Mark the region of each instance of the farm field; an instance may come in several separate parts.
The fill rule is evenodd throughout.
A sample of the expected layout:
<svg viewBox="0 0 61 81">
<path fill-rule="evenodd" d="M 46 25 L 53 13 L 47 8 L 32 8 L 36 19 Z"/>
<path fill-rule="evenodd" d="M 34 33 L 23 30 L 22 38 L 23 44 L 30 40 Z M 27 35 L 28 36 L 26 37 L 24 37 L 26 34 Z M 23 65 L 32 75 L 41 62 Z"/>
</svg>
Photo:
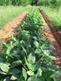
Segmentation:
<svg viewBox="0 0 61 81">
<path fill-rule="evenodd" d="M 5 42 L 2 43 L 2 49 L 5 49 L 1 51 L 0 58 L 1 62 L 0 60 L 0 68 L 1 70 L 0 75 L 1 73 L 0 80 L 2 81 L 6 81 L 4 80 L 9 81 L 61 81 L 57 78 L 54 77 L 57 76 L 61 76 L 60 71 L 57 71 L 58 69 L 59 68 L 51 63 L 54 62 L 56 59 L 56 57 L 52 55 L 56 52 L 53 51 L 53 44 L 44 36 L 43 35 L 44 30 L 42 18 L 38 9 L 39 7 L 36 8 L 35 6 L 31 8 L 33 9 L 32 10 L 28 9 L 30 10 L 26 17 L 22 23 L 22 25 L 19 25 L 18 29 L 16 29 L 19 34 L 18 35 L 18 36 L 13 35 L 12 37 L 7 43 Z"/>
<path fill-rule="evenodd" d="M 0 38 L 1 36 L 0 43 L 0 81 L 61 81 L 61 48 L 61 41 L 60 37 L 61 37 L 57 32 L 59 31 L 55 31 L 54 26 L 50 23 L 48 21 L 46 16 L 47 15 L 52 22 L 56 27 L 61 28 L 61 7 L 59 7 L 59 11 L 57 8 L 51 8 L 51 6 L 45 6 L 47 7 L 40 5 L 42 6 L 37 6 L 37 4 L 24 6 L 18 5 L 19 1 L 18 3 L 14 0 L 13 5 L 13 6 L 6 5 L 7 3 L 2 6 L 0 6 Z M 40 10 L 40 9 L 43 10 L 41 13 Z M 12 22 L 11 21 L 14 19 L 14 21 Z M 27 4 L 28 4 L 28 0 L 27 0 Z M 43 15 L 45 14 L 46 12 L 46 15 Z M 59 41 L 57 40 L 58 38 L 59 40 Z M 44 14 L 43 11 L 45 12 Z M 11 23 L 9 23 L 10 21 Z M 14 3 L 15 2 L 15 5 Z M 21 17 L 18 17 L 19 16 Z"/>
</svg>

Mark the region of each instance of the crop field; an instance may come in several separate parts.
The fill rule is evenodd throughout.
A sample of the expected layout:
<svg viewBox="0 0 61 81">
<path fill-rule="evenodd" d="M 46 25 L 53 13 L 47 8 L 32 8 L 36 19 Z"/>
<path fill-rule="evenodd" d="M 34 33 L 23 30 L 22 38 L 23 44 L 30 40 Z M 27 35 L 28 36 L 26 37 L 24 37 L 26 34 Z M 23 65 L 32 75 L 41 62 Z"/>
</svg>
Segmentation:
<svg viewBox="0 0 61 81">
<path fill-rule="evenodd" d="M 22 23 L 16 26 L 18 27 L 11 26 L 11 24 L 8 25 L 10 26 L 5 28 L 7 29 L 11 28 L 10 29 L 9 31 L 5 31 L 6 30 L 2 29 L 0 30 L 3 31 L 2 35 L 3 34 L 7 34 L 7 38 L 11 33 L 13 35 L 9 38 L 8 38 L 9 40 L 4 39 L 4 42 L 3 39 L 2 39 L 0 47 L 1 47 L 0 50 L 0 81 L 61 81 L 59 77 L 61 77 L 61 71 L 58 70 L 61 69 L 60 64 L 61 66 L 61 58 L 59 57 L 61 52 L 61 47 L 60 47 L 58 42 L 54 36 L 54 34 L 52 33 L 56 33 L 58 32 L 50 32 L 52 31 L 49 26 L 48 27 L 43 24 L 47 24 L 48 25 L 47 22 L 43 21 L 42 16 L 44 16 L 40 13 L 39 9 L 43 9 L 48 16 L 51 21 L 58 27 L 60 27 L 61 25 L 61 15 L 60 17 L 61 11 L 59 7 L 59 10 L 50 8 L 51 7 L 35 6 L 31 6 L 27 5 L 29 6 L 0 6 L 0 28 L 4 28 L 4 24 L 5 25 L 21 14 L 26 11 L 28 12 L 24 18 L 23 22 L 20 21 L 18 21 Z M 46 36 L 47 32 L 51 37 L 51 39 L 50 39 Z M 60 65 L 55 64 L 56 61 L 56 64 L 59 60 Z M 55 55 L 56 53 L 58 56 L 57 58 Z M 23 16 L 22 14 L 20 19 L 22 19 L 22 15 Z M 0 37 L 5 37 L 4 35 Z M 14 30 L 11 29 L 13 28 Z M 16 21 L 15 23 L 17 23 Z"/>
<path fill-rule="evenodd" d="M 56 60 L 56 57 L 52 55 L 56 52 L 53 51 L 53 45 L 47 38 L 42 35 L 42 34 L 44 30 L 42 18 L 38 9 L 34 7 L 35 8 L 32 8 L 31 12 L 30 10 L 26 17 L 22 23 L 21 27 L 20 25 L 19 28 L 17 30 L 19 34 L 18 36 L 14 36 L 14 34 L 11 39 L 12 40 L 8 40 L 10 41 L 6 43 L 7 42 L 3 42 L 2 44 L 2 48 L 5 49 L 1 51 L 3 52 L 0 52 L 1 53 L 0 56 L 0 70 L 1 68 L 0 75 L 1 73 L 0 77 L 0 81 L 6 81 L 4 80 L 9 81 L 61 81 L 57 78 L 54 77 L 58 75 L 59 76 L 61 75 L 59 71 L 57 71 L 58 67 L 57 67 L 51 63 L 55 61 L 53 60 Z"/>
</svg>

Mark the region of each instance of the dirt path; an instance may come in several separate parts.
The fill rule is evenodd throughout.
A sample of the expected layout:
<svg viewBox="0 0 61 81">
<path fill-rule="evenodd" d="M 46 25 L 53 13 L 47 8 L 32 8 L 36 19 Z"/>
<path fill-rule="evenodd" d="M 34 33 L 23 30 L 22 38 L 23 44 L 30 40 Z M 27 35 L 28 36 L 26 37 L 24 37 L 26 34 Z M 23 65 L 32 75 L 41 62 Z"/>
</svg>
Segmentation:
<svg viewBox="0 0 61 81">
<path fill-rule="evenodd" d="M 19 15 L 19 16 L 15 18 L 10 22 L 4 26 L 4 29 L 0 29 L 0 41 L 3 40 L 5 40 L 11 37 L 13 35 L 11 34 L 15 32 L 14 31 L 22 22 L 26 16 L 28 12 L 25 12 Z"/>
<path fill-rule="evenodd" d="M 57 30 L 59 29 L 56 29 L 49 19 L 48 17 L 42 9 L 41 11 L 40 11 L 43 18 L 44 25 L 45 29 L 44 35 L 53 43 L 55 52 L 55 56 L 59 58 L 59 60 L 54 63 L 60 66 L 60 71 L 61 69 L 61 32 L 59 31 Z"/>
</svg>

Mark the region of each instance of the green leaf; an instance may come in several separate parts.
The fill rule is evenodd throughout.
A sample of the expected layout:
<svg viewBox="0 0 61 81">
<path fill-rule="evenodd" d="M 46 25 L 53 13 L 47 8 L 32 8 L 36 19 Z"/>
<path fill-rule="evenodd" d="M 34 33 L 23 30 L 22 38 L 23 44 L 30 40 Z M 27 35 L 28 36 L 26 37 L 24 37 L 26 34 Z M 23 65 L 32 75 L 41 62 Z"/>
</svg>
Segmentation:
<svg viewBox="0 0 61 81">
<path fill-rule="evenodd" d="M 22 46 L 23 51 L 27 54 L 27 53 L 26 49 Z"/>
<path fill-rule="evenodd" d="M 15 37 L 12 35 L 13 42 L 14 40 L 16 42 L 17 41 Z"/>
<path fill-rule="evenodd" d="M 8 72 L 10 68 L 9 69 L 9 64 L 1 63 L 0 62 L 0 67 L 2 71 L 8 73 Z"/>
<path fill-rule="evenodd" d="M 21 64 L 23 62 L 20 60 L 16 60 L 18 61 L 14 61 L 13 64 Z"/>
<path fill-rule="evenodd" d="M 7 74 L 1 70 L 0 69 L 0 74 L 5 75 Z"/>
<path fill-rule="evenodd" d="M 28 57 L 28 62 L 32 64 L 34 64 L 36 60 L 35 56 L 30 53 L 30 55 Z"/>
<path fill-rule="evenodd" d="M 30 37 L 29 31 L 25 30 L 24 29 L 21 33 L 23 39 L 29 39 Z"/>
<path fill-rule="evenodd" d="M 28 73 L 27 74 L 30 76 L 34 75 L 34 72 L 30 70 L 26 72 Z"/>
<path fill-rule="evenodd" d="M 42 70 L 43 69 L 39 68 L 37 74 L 38 77 L 41 77 L 42 75 Z"/>
<path fill-rule="evenodd" d="M 12 81 L 17 80 L 17 77 L 13 75 L 12 75 L 10 79 L 10 80 L 14 80 Z"/>
<path fill-rule="evenodd" d="M 54 81 L 61 81 L 61 80 L 57 78 L 53 78 Z"/>
<path fill-rule="evenodd" d="M 35 51 L 36 54 L 40 54 L 41 53 L 41 49 L 37 48 Z"/>
<path fill-rule="evenodd" d="M 36 69 L 35 68 L 35 64 L 33 64 L 27 63 L 27 66 L 29 70 L 35 71 Z"/>
<path fill-rule="evenodd" d="M 56 71 L 50 76 L 53 77 L 60 77 L 61 75 L 61 71 Z"/>
<path fill-rule="evenodd" d="M 36 65 L 36 63 L 34 64 L 29 63 L 25 57 L 26 66 L 27 64 L 28 69 L 32 71 L 36 71 L 38 68 Z"/>
<path fill-rule="evenodd" d="M 15 61 L 13 62 L 11 67 L 15 67 L 21 64 L 23 62 L 20 60 Z"/>
<path fill-rule="evenodd" d="M 51 60 L 52 59 L 53 60 L 57 60 L 57 58 L 53 56 L 49 56 Z"/>
<path fill-rule="evenodd" d="M 29 80 L 26 81 L 43 81 L 35 76 L 33 76 L 27 79 Z"/>
<path fill-rule="evenodd" d="M 13 47 L 13 41 L 10 41 L 9 45 L 8 43 L 7 46 L 6 54 L 9 55 Z"/>
<path fill-rule="evenodd" d="M 37 49 L 39 46 L 39 45 L 38 41 L 34 41 L 34 44 Z"/>
<path fill-rule="evenodd" d="M 27 77 L 27 73 L 25 69 L 23 68 L 22 67 L 22 72 L 23 76 L 25 79 L 25 81 L 26 81 Z"/>
<path fill-rule="evenodd" d="M 7 55 L 11 53 L 10 52 L 12 48 L 9 46 L 7 49 L 6 53 Z"/>
</svg>

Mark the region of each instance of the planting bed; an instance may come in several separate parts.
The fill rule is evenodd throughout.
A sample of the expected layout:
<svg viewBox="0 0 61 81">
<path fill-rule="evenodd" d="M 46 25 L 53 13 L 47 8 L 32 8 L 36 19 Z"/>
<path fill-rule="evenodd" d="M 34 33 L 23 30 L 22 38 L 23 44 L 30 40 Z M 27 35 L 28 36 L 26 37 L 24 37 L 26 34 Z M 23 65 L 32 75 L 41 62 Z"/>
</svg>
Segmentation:
<svg viewBox="0 0 61 81">
<path fill-rule="evenodd" d="M 2 44 L 2 47 L 4 50 L 0 52 L 1 53 L 0 56 L 0 62 L 1 60 L 0 67 L 0 80 L 3 81 L 61 81 L 58 78 L 61 74 L 58 70 L 59 67 L 57 67 L 54 65 L 52 63 L 57 60 L 57 57 L 55 59 L 55 56 L 56 56 L 60 55 L 61 51 L 61 48 L 59 44 L 60 43 L 59 40 L 56 40 L 56 34 L 52 34 L 54 33 L 50 31 L 53 30 L 49 28 L 50 26 L 47 22 L 48 22 L 48 18 L 46 23 L 45 22 L 46 20 L 44 19 L 46 18 L 44 13 L 43 12 L 42 10 L 41 13 L 44 18 L 43 21 L 38 9 L 32 9 L 32 11 L 27 14 L 29 12 L 24 12 L 23 14 L 16 18 L 11 22 L 7 25 L 5 26 L 4 30 L 0 30 L 1 36 L 1 40 L 6 40 L 7 42 Z M 17 37 L 16 35 L 11 36 L 15 31 L 15 29 L 18 33 Z M 47 23 L 48 27 L 44 25 L 43 27 L 43 24 L 46 24 Z M 54 57 L 52 54 L 56 52 L 57 54 L 56 53 Z M 46 28 L 48 30 L 45 30 L 45 26 Z M 53 44 L 54 46 L 56 48 L 53 48 Z M 10 39 L 8 42 L 7 39 Z M 54 30 L 55 32 L 55 29 Z M 59 51 L 59 54 L 58 53 Z M 56 63 L 57 65 L 57 62 Z"/>
<path fill-rule="evenodd" d="M 53 44 L 55 48 L 54 47 L 56 54 L 55 52 L 55 56 L 60 58 L 60 60 L 56 61 L 55 64 L 59 65 L 61 69 L 61 31 L 60 31 L 55 27 L 54 26 L 51 22 L 48 17 L 42 9 L 41 11 L 40 11 L 42 16 L 43 16 L 45 23 L 46 25 L 47 23 L 46 29 L 45 27 L 45 32 L 44 33 L 47 38 L 50 39 L 50 40 Z M 46 30 L 47 27 L 47 32 Z"/>
</svg>

